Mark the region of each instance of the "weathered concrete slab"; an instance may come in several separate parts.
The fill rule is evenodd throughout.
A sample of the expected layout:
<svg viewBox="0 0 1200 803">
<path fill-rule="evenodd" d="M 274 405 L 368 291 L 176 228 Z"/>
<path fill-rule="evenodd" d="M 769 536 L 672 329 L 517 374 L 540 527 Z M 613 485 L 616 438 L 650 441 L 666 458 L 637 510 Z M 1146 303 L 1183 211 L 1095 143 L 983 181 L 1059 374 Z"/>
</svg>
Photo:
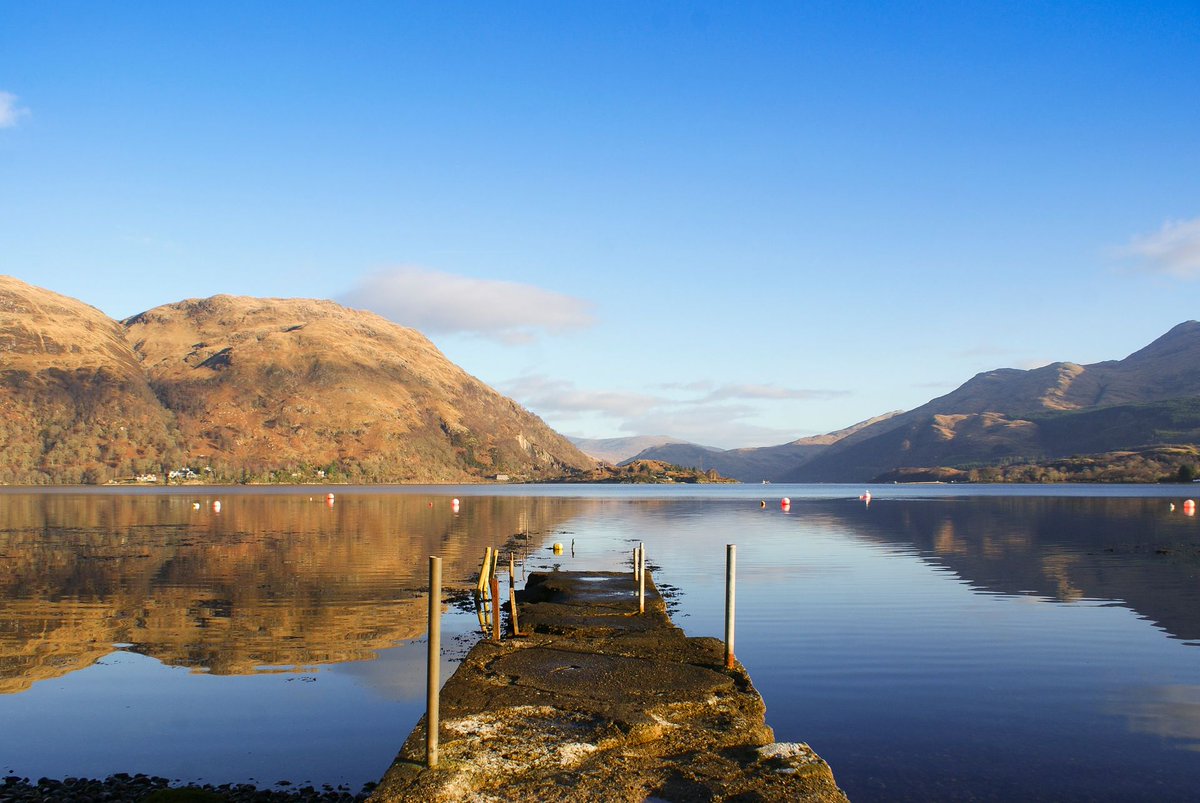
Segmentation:
<svg viewBox="0 0 1200 803">
<path fill-rule="evenodd" d="M 741 664 L 725 669 L 723 645 L 716 639 L 687 637 L 669 621 L 663 601 L 647 573 L 647 613 L 637 614 L 636 587 L 630 574 L 559 572 L 531 575 L 520 600 L 520 623 L 527 637 L 477 643 L 441 691 L 440 766 L 424 769 L 425 722 L 419 723 L 370 800 L 375 801 L 638 801 L 846 801 L 827 764 L 804 744 L 776 743 L 764 720 L 765 706 Z"/>
</svg>

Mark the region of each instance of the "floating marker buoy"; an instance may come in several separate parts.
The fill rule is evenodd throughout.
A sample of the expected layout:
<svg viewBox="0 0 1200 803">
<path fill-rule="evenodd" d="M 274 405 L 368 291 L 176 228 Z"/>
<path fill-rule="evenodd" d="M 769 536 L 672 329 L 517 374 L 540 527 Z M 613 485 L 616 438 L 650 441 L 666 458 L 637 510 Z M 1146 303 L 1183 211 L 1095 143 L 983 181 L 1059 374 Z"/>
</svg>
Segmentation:
<svg viewBox="0 0 1200 803">
<path fill-rule="evenodd" d="M 199 502 L 193 502 L 191 507 L 195 510 L 199 510 L 201 506 Z"/>
<path fill-rule="evenodd" d="M 453 498 L 451 501 L 451 507 L 453 512 L 458 512 L 460 508 L 460 500 L 457 498 Z"/>
<path fill-rule="evenodd" d="M 790 498 L 785 497 L 781 500 L 780 505 L 782 510 L 789 510 L 791 505 Z"/>
<path fill-rule="evenodd" d="M 766 508 L 766 504 L 765 500 L 762 500 L 760 503 L 760 508 Z"/>
<path fill-rule="evenodd" d="M 221 501 L 217 500 L 212 503 L 212 508 L 213 512 L 219 513 L 221 509 Z"/>
<path fill-rule="evenodd" d="M 335 495 L 331 492 L 326 494 L 326 500 L 328 501 L 332 501 L 335 499 Z"/>
<path fill-rule="evenodd" d="M 1169 504 L 1169 509 L 1171 512 L 1175 511 L 1176 506 L 1173 502 Z"/>
<path fill-rule="evenodd" d="M 561 555 L 563 552 L 563 544 L 559 542 L 553 543 L 553 551 L 555 555 Z"/>
<path fill-rule="evenodd" d="M 1183 502 L 1183 511 L 1185 515 L 1191 516 L 1195 515 L 1196 504 L 1194 500 L 1188 499 Z"/>
</svg>

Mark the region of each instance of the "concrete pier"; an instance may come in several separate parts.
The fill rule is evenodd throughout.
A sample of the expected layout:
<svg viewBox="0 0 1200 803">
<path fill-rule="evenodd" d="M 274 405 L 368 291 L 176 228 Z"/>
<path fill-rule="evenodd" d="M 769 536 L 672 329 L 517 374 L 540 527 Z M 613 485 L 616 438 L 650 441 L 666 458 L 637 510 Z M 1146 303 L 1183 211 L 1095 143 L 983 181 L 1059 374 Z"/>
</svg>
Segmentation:
<svg viewBox="0 0 1200 803">
<path fill-rule="evenodd" d="M 724 643 L 713 638 L 688 638 L 670 622 L 663 600 L 647 571 L 644 614 L 638 614 L 638 586 L 629 573 L 556 572 L 531 575 L 519 599 L 519 621 L 525 636 L 477 643 L 442 689 L 439 764 L 425 769 L 426 723 L 418 723 L 370 800 L 375 801 L 657 801 L 777 801 L 846 802 L 827 764 L 803 743 L 777 743 L 765 721 L 765 706 L 740 661 L 726 669 Z"/>
</svg>

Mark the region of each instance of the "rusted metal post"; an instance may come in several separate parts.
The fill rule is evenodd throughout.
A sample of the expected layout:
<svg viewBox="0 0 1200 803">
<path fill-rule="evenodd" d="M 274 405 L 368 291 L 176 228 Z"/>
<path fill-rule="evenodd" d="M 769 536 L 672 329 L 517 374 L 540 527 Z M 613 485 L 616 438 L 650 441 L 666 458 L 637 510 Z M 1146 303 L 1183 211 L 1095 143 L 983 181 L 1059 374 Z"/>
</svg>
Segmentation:
<svg viewBox="0 0 1200 803">
<path fill-rule="evenodd" d="M 441 634 L 440 630 L 441 608 L 441 557 L 430 556 L 429 569 L 430 578 L 429 585 L 427 681 L 427 710 L 426 759 L 427 767 L 432 768 L 436 766 L 438 761 L 438 737 L 440 721 L 439 703 L 440 689 L 440 648 Z"/>
<path fill-rule="evenodd" d="M 727 548 L 726 583 L 725 625 L 725 660 L 726 668 L 732 668 L 734 663 L 735 608 L 736 587 L 736 545 L 728 543 Z"/>
</svg>

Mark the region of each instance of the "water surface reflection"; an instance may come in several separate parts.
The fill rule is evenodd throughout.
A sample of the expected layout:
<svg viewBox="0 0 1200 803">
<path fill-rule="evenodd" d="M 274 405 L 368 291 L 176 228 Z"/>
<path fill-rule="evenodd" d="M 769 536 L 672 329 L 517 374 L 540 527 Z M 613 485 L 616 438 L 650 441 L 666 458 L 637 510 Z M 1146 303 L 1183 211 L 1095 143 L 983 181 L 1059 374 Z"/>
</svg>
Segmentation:
<svg viewBox="0 0 1200 803">
<path fill-rule="evenodd" d="M 212 495 L 126 495 L 12 494 L 4 496 L 0 516 L 0 693 L 21 692 L 33 683 L 91 665 L 118 644 L 171 665 L 224 675 L 372 659 L 379 650 L 424 634 L 427 555 L 441 554 L 448 584 L 463 584 L 476 569 L 484 548 L 513 540 L 536 548 L 545 535 L 592 503 L 581 499 L 481 499 L 454 514 L 445 496 L 343 495 L 330 507 L 322 495 L 223 494 L 220 512 L 213 512 Z"/>
<path fill-rule="evenodd" d="M 768 704 L 767 719 L 780 739 L 812 742 L 854 800 L 1187 800 L 1200 782 L 1200 685 L 1200 521 L 1171 510 L 1168 488 L 878 488 L 869 507 L 855 499 L 862 489 L 821 486 L 769 489 L 792 498 L 790 512 L 759 504 L 764 487 L 712 488 L 521 488 L 341 491 L 333 508 L 303 492 L 222 492 L 223 510 L 215 515 L 210 494 L 0 494 L 0 674 L 1 770 L 53 775 L 143 771 L 220 781 L 299 779 L 357 784 L 378 777 L 422 712 L 423 653 L 408 640 L 423 635 L 426 555 L 442 554 L 448 581 L 470 579 L 485 546 L 529 544 L 530 568 L 627 569 L 632 544 L 645 541 L 657 583 L 669 589 L 676 622 L 694 636 L 722 634 L 724 544 L 738 543 L 738 652 Z M 452 652 L 472 642 L 473 617 L 451 608 L 445 619 Z M 561 557 L 547 549 L 554 539 L 571 545 Z M 452 494 L 465 497 L 457 517 L 448 504 Z"/>
</svg>

